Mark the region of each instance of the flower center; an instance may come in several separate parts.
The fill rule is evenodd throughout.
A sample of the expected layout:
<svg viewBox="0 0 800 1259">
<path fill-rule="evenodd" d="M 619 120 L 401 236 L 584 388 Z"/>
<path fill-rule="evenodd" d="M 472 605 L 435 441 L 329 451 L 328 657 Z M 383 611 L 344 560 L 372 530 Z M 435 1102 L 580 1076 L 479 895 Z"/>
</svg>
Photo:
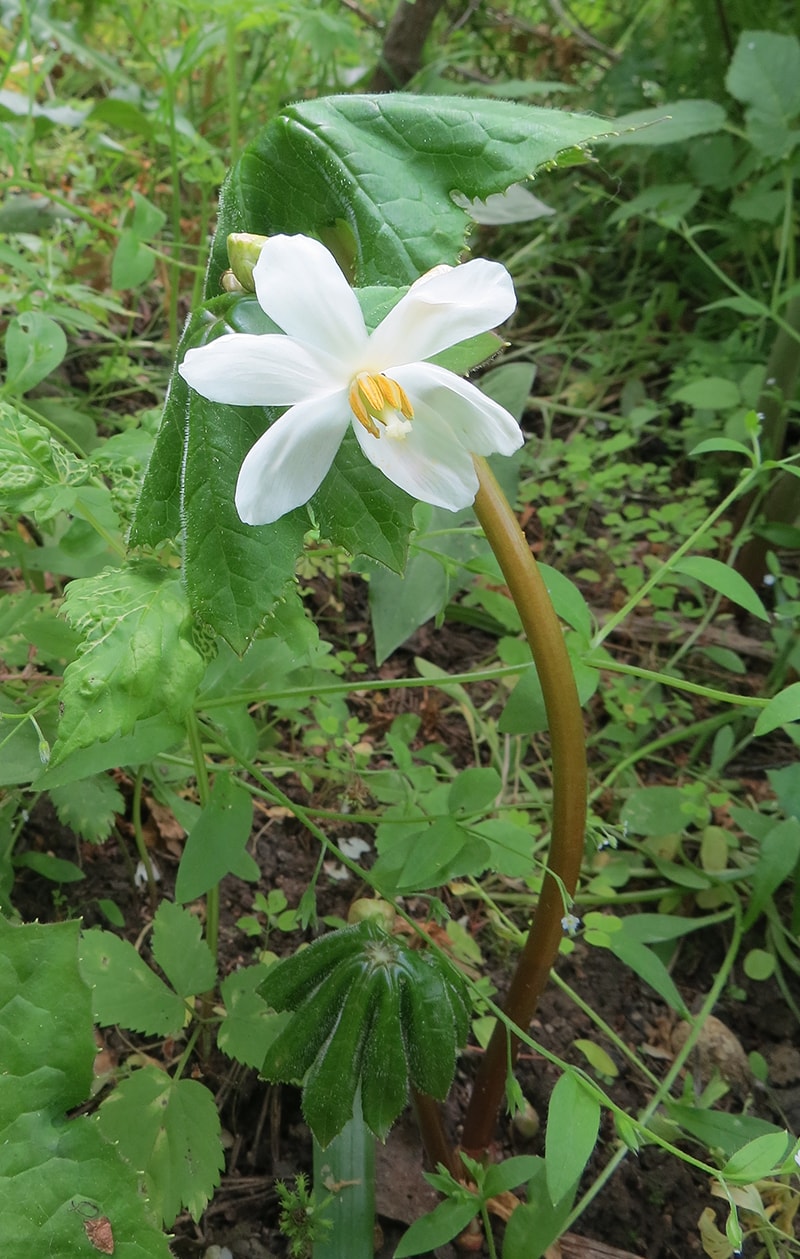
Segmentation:
<svg viewBox="0 0 800 1259">
<path fill-rule="evenodd" d="M 386 436 L 396 440 L 404 440 L 410 431 L 414 412 L 408 396 L 398 383 L 385 375 L 361 372 L 352 381 L 349 393 L 349 402 L 355 418 L 375 439 L 381 436 L 381 425 Z"/>
</svg>

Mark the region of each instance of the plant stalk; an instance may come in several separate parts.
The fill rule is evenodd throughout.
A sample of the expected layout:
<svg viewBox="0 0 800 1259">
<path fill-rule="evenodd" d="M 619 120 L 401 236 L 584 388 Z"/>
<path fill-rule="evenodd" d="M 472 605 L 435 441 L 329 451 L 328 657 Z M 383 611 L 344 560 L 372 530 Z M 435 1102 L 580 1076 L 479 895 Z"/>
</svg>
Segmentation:
<svg viewBox="0 0 800 1259">
<path fill-rule="evenodd" d="M 516 518 L 486 461 L 476 457 L 475 464 L 480 483 L 474 509 L 500 566 L 523 625 L 542 688 L 551 739 L 553 804 L 550 852 L 538 905 L 505 1001 L 504 1011 L 519 1028 L 527 1030 L 555 959 L 563 933 L 561 922 L 567 908 L 563 899 L 574 894 L 582 861 L 586 815 L 587 775 L 584 726 L 574 677 L 562 630 L 540 572 Z M 516 1057 L 519 1041 L 498 1021 L 479 1070 L 465 1118 L 462 1147 L 475 1158 L 489 1147 L 505 1087 L 507 1070 Z"/>
</svg>

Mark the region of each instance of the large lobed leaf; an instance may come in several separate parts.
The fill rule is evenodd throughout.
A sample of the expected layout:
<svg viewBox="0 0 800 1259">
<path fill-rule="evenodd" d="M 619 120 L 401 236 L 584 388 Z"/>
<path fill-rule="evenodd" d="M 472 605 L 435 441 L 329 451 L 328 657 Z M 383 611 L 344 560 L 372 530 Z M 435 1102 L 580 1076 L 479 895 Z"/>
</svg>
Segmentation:
<svg viewBox="0 0 800 1259">
<path fill-rule="evenodd" d="M 141 1194 L 138 1174 L 103 1137 L 86 1115 L 67 1120 L 66 1113 L 89 1095 L 95 1051 L 89 993 L 78 972 L 78 923 L 13 925 L 0 918 L 0 1239 L 0 1252 L 5 1256 L 95 1255 L 86 1227 L 107 1219 L 114 1241 L 116 1259 L 169 1259 L 167 1240 L 155 1223 L 149 1203 Z"/>
</svg>

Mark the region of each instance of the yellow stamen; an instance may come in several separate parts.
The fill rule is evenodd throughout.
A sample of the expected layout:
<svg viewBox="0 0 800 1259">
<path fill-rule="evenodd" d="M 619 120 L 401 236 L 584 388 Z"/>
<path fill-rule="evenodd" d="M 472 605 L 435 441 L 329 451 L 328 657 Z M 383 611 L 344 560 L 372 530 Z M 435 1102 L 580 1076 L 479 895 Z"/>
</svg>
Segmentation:
<svg viewBox="0 0 800 1259">
<path fill-rule="evenodd" d="M 414 414 L 413 407 L 407 394 L 397 382 L 382 374 L 362 372 L 353 379 L 349 392 L 349 402 L 355 418 L 374 437 L 380 437 L 381 431 L 378 425 L 382 425 L 388 437 L 403 438 L 410 430 L 410 421 Z"/>
</svg>

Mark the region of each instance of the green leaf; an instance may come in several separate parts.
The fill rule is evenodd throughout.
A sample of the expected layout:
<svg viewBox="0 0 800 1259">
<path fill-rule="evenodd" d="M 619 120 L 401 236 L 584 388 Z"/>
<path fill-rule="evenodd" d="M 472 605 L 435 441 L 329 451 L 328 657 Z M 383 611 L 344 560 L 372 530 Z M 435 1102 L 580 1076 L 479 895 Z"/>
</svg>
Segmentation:
<svg viewBox="0 0 800 1259">
<path fill-rule="evenodd" d="M 212 989 L 216 979 L 216 965 L 207 943 L 203 938 L 199 919 L 179 906 L 167 901 L 162 901 L 154 917 L 152 946 L 154 958 L 179 996 L 187 998 Z"/>
<path fill-rule="evenodd" d="M 25 511 L 35 515 L 38 521 L 50 519 L 56 512 L 53 500 L 59 496 L 64 502 L 68 487 L 77 486 L 86 479 L 87 469 L 53 438 L 45 428 L 0 399 L 0 507 L 14 512 Z M 60 494 L 53 493 L 56 486 Z"/>
<path fill-rule="evenodd" d="M 496 770 L 489 768 L 469 768 L 457 776 L 449 791 L 447 806 L 450 814 L 460 813 L 466 815 L 483 812 L 493 806 L 502 790 L 502 781 Z"/>
<path fill-rule="evenodd" d="M 686 556 L 670 567 L 673 572 L 696 579 L 764 621 L 769 621 L 769 616 L 761 600 L 743 576 L 723 562 L 706 556 Z"/>
<path fill-rule="evenodd" d="M 626 933 L 623 918 L 623 927 L 622 931 L 610 936 L 606 947 L 618 958 L 633 970 L 640 978 L 657 992 L 668 1005 L 682 1015 L 687 1015 L 686 1006 L 666 967 L 658 956 L 646 946 Z"/>
<path fill-rule="evenodd" d="M 742 967 L 746 976 L 754 981 L 762 982 L 768 979 L 775 972 L 777 960 L 775 954 L 759 948 L 755 948 L 748 951 L 742 962 Z"/>
<path fill-rule="evenodd" d="M 718 1111 L 706 1111 L 667 1099 L 665 1104 L 669 1117 L 687 1132 L 705 1145 L 708 1149 L 719 1150 L 728 1158 L 753 1140 L 767 1134 L 779 1134 L 785 1139 L 784 1132 L 771 1123 L 753 1116 L 730 1114 Z"/>
<path fill-rule="evenodd" d="M 659 147 L 688 140 L 720 131 L 726 126 L 727 117 L 724 109 L 716 102 L 700 99 L 691 99 L 670 102 L 660 106 L 634 111 L 613 120 L 614 133 L 603 138 L 603 143 L 615 148 L 626 146 Z"/>
<path fill-rule="evenodd" d="M 596 1144 L 600 1120 L 600 1106 L 596 1097 L 576 1075 L 566 1072 L 559 1078 L 550 1099 L 546 1129 L 545 1152 L 546 1182 L 551 1205 L 555 1206 L 571 1191 L 579 1178 Z"/>
<path fill-rule="evenodd" d="M 82 881 L 85 877 L 84 873 L 74 862 L 61 858 L 57 858 L 47 853 L 31 852 L 25 852 L 14 858 L 13 863 L 16 868 L 26 868 L 34 871 L 43 877 L 59 883 L 72 883 Z"/>
<path fill-rule="evenodd" d="M 286 107 L 245 151 L 224 185 L 207 292 L 218 292 L 219 278 L 227 265 L 225 241 L 230 231 L 319 233 L 338 220 L 346 221 L 357 239 L 358 285 L 409 283 L 436 264 L 457 262 L 471 219 L 451 198 L 454 189 L 470 199 L 484 199 L 547 166 L 610 130 L 608 124 L 596 118 L 499 101 L 389 94 L 382 96 L 336 96 Z"/>
<path fill-rule="evenodd" d="M 8 324 L 5 337 L 5 348 L 7 364 L 5 391 L 18 395 L 28 392 L 59 366 L 67 352 L 67 341 L 63 329 L 51 318 L 43 313 L 30 311 L 13 317 Z"/>
<path fill-rule="evenodd" d="M 740 442 L 724 438 L 710 438 L 701 442 L 689 452 L 689 457 L 696 457 L 702 454 L 714 452 L 726 452 L 742 454 L 752 463 L 753 450 Z"/>
<path fill-rule="evenodd" d="M 792 875 L 800 859 L 800 820 L 790 817 L 773 826 L 761 841 L 757 861 L 753 874 L 751 896 L 742 924 L 743 930 L 747 930 L 752 926 L 779 886 Z"/>
<path fill-rule="evenodd" d="M 89 993 L 78 970 L 78 923 L 10 925 L 0 917 L 0 1054 L 4 1066 L 0 1078 L 0 1237 L 4 1256 L 92 1256 L 83 1221 L 105 1215 L 112 1228 L 117 1259 L 171 1259 L 167 1240 L 156 1224 L 136 1170 L 121 1158 L 119 1150 L 104 1140 L 94 1121 L 84 1114 L 67 1119 L 66 1113 L 89 1098 L 95 1052 Z"/>
<path fill-rule="evenodd" d="M 89 842 L 98 843 L 108 838 L 114 825 L 116 816 L 125 812 L 125 801 L 114 780 L 105 774 L 83 779 L 80 783 L 69 783 L 51 789 L 49 793 L 60 822 Z"/>
<path fill-rule="evenodd" d="M 264 430 L 264 412 L 260 408 L 222 407 L 191 392 L 188 404 L 183 490 L 183 509 L 187 523 L 184 557 L 184 572 L 188 596 L 195 614 L 223 637 L 238 654 L 242 654 L 275 604 L 282 597 L 294 575 L 295 562 L 310 524 L 305 508 L 298 509 L 271 525 L 254 527 L 243 524 L 234 507 L 235 484 L 244 456 Z"/>
<path fill-rule="evenodd" d="M 91 929 L 83 933 L 81 944 L 81 975 L 91 990 L 93 1015 L 98 1023 L 104 1026 L 117 1024 L 150 1035 L 175 1035 L 184 1024 L 186 1013 L 184 1002 L 150 969 L 129 942 L 101 929 Z"/>
<path fill-rule="evenodd" d="M 440 1203 L 433 1211 L 414 1222 L 403 1235 L 394 1253 L 394 1259 L 404 1259 L 433 1251 L 461 1233 L 478 1213 L 479 1205 L 476 1197 L 469 1195 L 459 1199 L 450 1198 Z"/>
<path fill-rule="evenodd" d="M 492 1164 L 486 1168 L 482 1186 L 482 1193 L 486 1199 L 512 1190 L 519 1185 L 528 1180 L 534 1175 L 540 1162 L 539 1157 L 522 1155 L 504 1159 L 500 1164 Z"/>
<path fill-rule="evenodd" d="M 123 569 L 106 570 L 97 577 L 72 581 L 67 588 L 64 612 L 72 626 L 81 632 L 85 640 L 80 656 L 66 668 L 61 696 L 63 711 L 51 764 L 58 765 L 71 752 L 131 731 L 139 719 L 164 714 L 179 722 L 191 705 L 206 665 L 191 641 L 191 620 L 179 579 L 168 570 L 143 562 Z"/>
<path fill-rule="evenodd" d="M 791 722 L 800 720 L 800 682 L 795 682 L 785 688 L 772 698 L 759 715 L 754 728 L 754 734 L 758 736 L 768 733 Z"/>
<path fill-rule="evenodd" d="M 741 405 L 741 396 L 739 388 L 734 382 L 722 377 L 712 376 L 692 381 L 672 394 L 674 401 L 683 403 L 694 408 L 716 411 L 729 409 Z"/>
<path fill-rule="evenodd" d="M 152 1198 L 167 1227 L 171 1226 L 180 1211 L 185 1208 L 197 1222 L 219 1181 L 219 1174 L 224 1165 L 219 1118 L 213 1096 L 200 1082 L 188 1079 L 175 1080 L 157 1067 L 144 1067 L 122 1081 L 101 1106 L 98 1119 L 100 1130 L 107 1140 L 124 1144 L 126 1156 L 134 1168 L 145 1173 Z"/>
<path fill-rule="evenodd" d="M 160 753 L 180 743 L 185 736 L 185 727 L 159 715 L 138 722 L 132 733 L 110 739 L 105 743 L 82 748 L 70 754 L 56 767 L 50 767 L 36 777 L 36 790 L 49 790 L 121 766 L 137 766 L 152 759 Z"/>
<path fill-rule="evenodd" d="M 727 1181 L 743 1184 L 751 1184 L 778 1171 L 794 1144 L 794 1140 L 787 1130 L 777 1132 L 767 1133 L 749 1141 L 732 1155 L 720 1170 L 720 1176 Z"/>
<path fill-rule="evenodd" d="M 562 1198 L 554 1207 L 548 1191 L 545 1159 L 537 1158 L 537 1165 L 527 1187 L 526 1201 L 515 1209 L 506 1227 L 503 1244 L 502 1259 L 540 1259 L 555 1240 L 561 1236 L 572 1207 L 577 1183 Z"/>
<path fill-rule="evenodd" d="M 800 44 L 794 35 L 786 35 L 771 31 L 742 31 L 725 81 L 730 93 L 747 106 L 745 113 L 750 141 L 763 157 L 780 158 L 786 156 L 800 139 L 800 130 L 790 130 L 790 125 L 800 112 Z"/>
<path fill-rule="evenodd" d="M 111 281 L 113 288 L 120 290 L 134 289 L 145 283 L 153 274 L 155 267 L 155 255 L 150 247 L 141 240 L 133 229 L 125 229 L 120 236 L 112 260 Z"/>
<path fill-rule="evenodd" d="M 139 192 L 134 189 L 132 196 L 134 203 L 134 211 L 131 223 L 131 229 L 141 241 L 148 241 L 157 235 L 167 220 L 167 214 Z"/>
<path fill-rule="evenodd" d="M 682 807 L 686 799 L 680 788 L 666 786 L 634 789 L 630 793 L 621 810 L 621 824 L 629 829 L 633 834 L 650 838 L 661 838 L 674 833 L 681 833 L 687 824 L 687 816 Z"/>
<path fill-rule="evenodd" d="M 338 452 L 330 471 L 311 501 L 322 535 L 354 555 L 364 555 L 398 574 L 402 572 L 406 561 L 415 500 L 392 483 L 365 459 L 353 434 L 348 432 Z"/>
<path fill-rule="evenodd" d="M 219 773 L 213 786 L 210 799 L 187 838 L 176 881 L 175 896 L 177 901 L 188 902 L 203 895 L 229 873 L 250 881 L 258 880 L 260 873 L 258 865 L 245 849 L 252 827 L 253 804 L 250 794 L 230 773 Z"/>
<path fill-rule="evenodd" d="M 232 973 L 221 984 L 221 995 L 226 1012 L 217 1034 L 218 1047 L 228 1056 L 247 1066 L 260 1069 L 269 1047 L 291 1018 L 288 1013 L 273 1013 L 255 989 L 264 982 L 269 968 L 261 963 Z"/>
</svg>

